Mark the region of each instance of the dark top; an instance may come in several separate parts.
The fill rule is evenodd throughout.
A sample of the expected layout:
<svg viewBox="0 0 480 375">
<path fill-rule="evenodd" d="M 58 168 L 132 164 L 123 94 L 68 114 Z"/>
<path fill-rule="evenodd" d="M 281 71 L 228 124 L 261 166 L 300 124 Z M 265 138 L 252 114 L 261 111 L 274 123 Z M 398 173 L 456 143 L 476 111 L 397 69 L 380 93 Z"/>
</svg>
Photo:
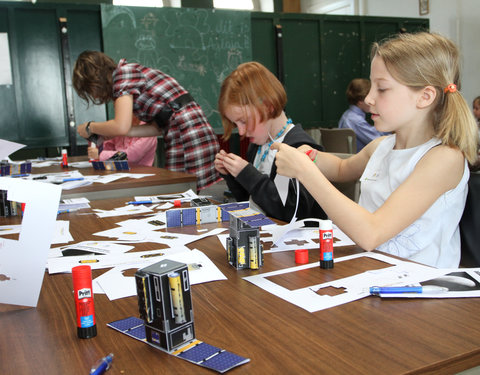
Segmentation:
<svg viewBox="0 0 480 375">
<path fill-rule="evenodd" d="M 253 201 L 270 217 L 289 222 L 294 214 L 296 205 L 296 184 L 290 178 L 287 198 L 284 207 L 274 182 L 277 169 L 275 163 L 273 163 L 270 176 L 263 174 L 255 168 L 252 164 L 254 160 L 259 146 L 253 143 L 248 146 L 246 158 L 249 163 L 239 174 L 236 179 L 230 175 L 221 175 L 226 181 L 229 188 L 237 201 L 247 201 L 251 195 Z M 325 213 L 303 185 L 299 183 L 300 191 L 299 204 L 297 212 L 297 219 L 314 218 L 326 219 L 327 217 Z M 295 147 L 306 144 L 318 150 L 323 151 L 322 146 L 318 145 L 299 125 L 295 125 L 286 135 L 282 143 Z"/>
</svg>

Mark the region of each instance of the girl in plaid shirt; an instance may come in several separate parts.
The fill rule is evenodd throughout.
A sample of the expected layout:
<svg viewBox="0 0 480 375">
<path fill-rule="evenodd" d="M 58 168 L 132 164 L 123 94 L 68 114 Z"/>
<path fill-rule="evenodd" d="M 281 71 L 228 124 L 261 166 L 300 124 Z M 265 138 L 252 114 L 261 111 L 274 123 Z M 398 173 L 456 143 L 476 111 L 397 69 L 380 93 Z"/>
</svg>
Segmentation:
<svg viewBox="0 0 480 375">
<path fill-rule="evenodd" d="M 73 85 L 79 97 L 94 104 L 104 104 L 113 100 L 115 115 L 113 119 L 102 122 L 87 122 L 77 127 L 78 134 L 87 139 L 94 133 L 105 137 L 126 136 L 142 137 L 163 135 L 166 149 L 166 168 L 173 171 L 180 171 L 197 175 L 197 188 L 200 190 L 218 181 L 219 177 L 214 166 L 215 156 L 219 149 L 219 144 L 211 126 L 201 108 L 184 88 L 173 78 L 158 70 L 146 67 L 136 63 L 127 63 L 124 58 L 117 64 L 104 53 L 96 51 L 84 51 L 77 59 L 73 74 Z M 132 114 L 148 124 L 132 128 Z"/>
</svg>

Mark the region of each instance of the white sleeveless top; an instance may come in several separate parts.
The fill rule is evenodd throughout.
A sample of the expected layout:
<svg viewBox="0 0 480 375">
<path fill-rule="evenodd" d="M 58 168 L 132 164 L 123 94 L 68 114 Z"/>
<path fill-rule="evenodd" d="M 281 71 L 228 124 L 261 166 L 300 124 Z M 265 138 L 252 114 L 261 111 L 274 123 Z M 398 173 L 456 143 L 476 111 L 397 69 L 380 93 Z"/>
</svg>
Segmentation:
<svg viewBox="0 0 480 375">
<path fill-rule="evenodd" d="M 458 225 L 464 210 L 468 190 L 469 170 L 466 160 L 463 177 L 456 187 L 440 196 L 428 210 L 417 220 L 393 238 L 379 246 L 378 250 L 439 268 L 457 268 L 460 261 L 460 234 Z M 424 144 L 410 149 L 393 150 L 397 136 L 392 135 L 381 141 L 372 155 L 360 180 L 361 184 L 361 192 L 359 200 L 359 204 L 370 212 L 376 211 L 399 185 L 412 173 L 419 160 L 432 148 L 440 144 L 440 140 L 433 138 Z"/>
</svg>

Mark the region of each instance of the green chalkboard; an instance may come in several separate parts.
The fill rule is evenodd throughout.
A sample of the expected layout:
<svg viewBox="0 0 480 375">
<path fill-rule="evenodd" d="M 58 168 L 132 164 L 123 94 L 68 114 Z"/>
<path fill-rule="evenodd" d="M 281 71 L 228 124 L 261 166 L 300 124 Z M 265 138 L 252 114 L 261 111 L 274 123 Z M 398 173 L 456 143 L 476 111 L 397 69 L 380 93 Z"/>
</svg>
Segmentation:
<svg viewBox="0 0 480 375">
<path fill-rule="evenodd" d="M 217 108 L 217 103 L 220 86 L 224 78 L 242 62 L 251 60 L 251 20 L 249 12 L 229 11 L 212 9 L 123 7 L 107 5 L 102 5 L 101 9 L 104 44 L 104 52 L 116 61 L 125 58 L 130 62 L 137 62 L 145 66 L 156 68 L 172 76 L 190 92 L 203 109 L 213 127 L 220 132 L 222 127 Z"/>
</svg>

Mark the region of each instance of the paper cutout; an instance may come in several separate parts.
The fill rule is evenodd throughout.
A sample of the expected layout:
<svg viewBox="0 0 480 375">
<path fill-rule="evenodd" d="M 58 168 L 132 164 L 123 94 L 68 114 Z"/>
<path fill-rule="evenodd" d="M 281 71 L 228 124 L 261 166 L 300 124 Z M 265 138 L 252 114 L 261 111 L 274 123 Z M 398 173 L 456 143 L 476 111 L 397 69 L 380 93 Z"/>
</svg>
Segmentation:
<svg viewBox="0 0 480 375">
<path fill-rule="evenodd" d="M 244 277 L 244 279 L 273 294 L 310 312 L 314 312 L 347 303 L 370 295 L 369 286 L 404 285 L 415 283 L 441 275 L 443 271 L 416 263 L 408 262 L 376 253 L 362 253 L 335 259 L 335 265 L 341 262 L 361 257 L 368 257 L 393 265 L 389 267 L 372 271 L 367 271 L 353 276 L 293 290 L 288 289 L 269 280 L 272 276 L 281 275 L 317 267 L 319 272 L 333 272 L 330 270 L 321 270 L 318 262 L 308 264 L 267 273 Z M 329 287 L 336 288 L 342 292 L 334 296 L 318 294 L 318 290 Z"/>
<path fill-rule="evenodd" d="M 25 145 L 5 140 L 1 139 L 0 140 L 0 160 L 3 160 L 13 153 L 22 148 L 26 146 Z"/>
<path fill-rule="evenodd" d="M 7 200 L 26 203 L 21 229 L 18 240 L 11 240 L 0 238 L 0 303 L 29 306 L 37 306 L 49 250 L 55 229 L 58 204 L 60 200 L 61 190 L 59 186 L 20 179 L 13 179 L 9 177 L 0 177 L 0 189 L 8 191 Z"/>
<path fill-rule="evenodd" d="M 285 206 L 286 201 L 288 194 L 288 189 L 290 178 L 277 174 L 275 177 L 274 182 L 283 205 Z"/>
</svg>

